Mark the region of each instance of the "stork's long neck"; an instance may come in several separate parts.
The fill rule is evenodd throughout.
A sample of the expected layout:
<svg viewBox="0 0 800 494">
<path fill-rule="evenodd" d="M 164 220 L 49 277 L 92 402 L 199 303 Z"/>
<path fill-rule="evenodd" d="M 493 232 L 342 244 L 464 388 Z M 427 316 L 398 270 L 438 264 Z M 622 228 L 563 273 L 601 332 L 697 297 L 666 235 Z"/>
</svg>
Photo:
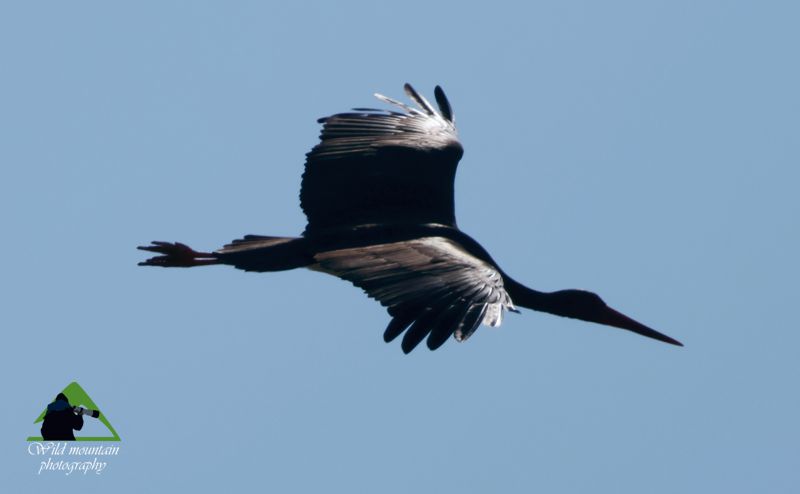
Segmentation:
<svg viewBox="0 0 800 494">
<path fill-rule="evenodd" d="M 558 315 L 563 316 L 570 316 L 560 311 L 558 306 L 553 304 L 552 293 L 542 292 L 538 291 L 525 286 L 504 274 L 504 285 L 506 290 L 515 306 Z"/>
</svg>

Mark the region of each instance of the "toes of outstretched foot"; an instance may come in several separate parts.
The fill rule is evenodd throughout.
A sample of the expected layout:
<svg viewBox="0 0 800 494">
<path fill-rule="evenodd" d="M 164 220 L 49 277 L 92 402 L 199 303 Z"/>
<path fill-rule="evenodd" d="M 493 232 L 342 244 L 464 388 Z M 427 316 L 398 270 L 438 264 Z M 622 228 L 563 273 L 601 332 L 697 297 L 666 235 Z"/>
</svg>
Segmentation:
<svg viewBox="0 0 800 494">
<path fill-rule="evenodd" d="M 185 244 L 178 242 L 172 242 L 154 241 L 149 245 L 136 247 L 140 250 L 156 253 L 162 255 L 151 258 L 137 264 L 141 266 L 183 267 L 190 267 L 206 263 L 205 259 L 213 258 L 213 254 L 198 253 Z"/>
</svg>

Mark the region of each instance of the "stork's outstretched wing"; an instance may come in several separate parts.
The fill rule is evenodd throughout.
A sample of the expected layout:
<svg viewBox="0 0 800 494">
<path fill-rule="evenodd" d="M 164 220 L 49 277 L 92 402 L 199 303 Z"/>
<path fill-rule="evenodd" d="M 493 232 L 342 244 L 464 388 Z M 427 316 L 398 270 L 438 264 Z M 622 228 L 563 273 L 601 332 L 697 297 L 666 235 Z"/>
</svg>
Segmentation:
<svg viewBox="0 0 800 494">
<path fill-rule="evenodd" d="M 388 343 L 406 330 L 402 343 L 403 352 L 409 353 L 427 336 L 427 345 L 432 350 L 438 349 L 452 334 L 461 342 L 469 337 L 481 323 L 497 327 L 502 321 L 503 310 L 514 310 L 512 302 L 504 288 L 502 277 L 495 267 L 471 255 L 454 241 L 440 237 L 426 237 L 402 242 L 382 244 L 324 252 L 314 255 L 319 269 L 350 281 L 387 307 L 392 319 L 383 336 Z"/>
<path fill-rule="evenodd" d="M 457 164 L 463 152 L 457 137 L 452 110 L 442 90 L 437 86 L 435 94 L 441 112 L 437 111 L 407 83 L 405 91 L 419 105 L 417 109 L 381 95 L 375 95 L 381 100 L 401 108 L 403 112 L 371 109 L 355 109 L 350 113 L 342 113 L 318 120 L 323 124 L 319 143 L 307 155 L 300 196 L 301 206 L 307 217 L 306 234 L 350 226 L 378 223 L 383 225 L 437 223 L 455 227 L 453 183 Z"/>
</svg>

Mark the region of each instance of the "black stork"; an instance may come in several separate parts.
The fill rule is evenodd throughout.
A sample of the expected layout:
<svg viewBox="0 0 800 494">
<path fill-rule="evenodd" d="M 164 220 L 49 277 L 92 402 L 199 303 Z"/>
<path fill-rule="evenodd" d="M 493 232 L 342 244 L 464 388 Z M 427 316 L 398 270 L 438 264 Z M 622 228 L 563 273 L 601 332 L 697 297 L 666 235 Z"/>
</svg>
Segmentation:
<svg viewBox="0 0 800 494">
<path fill-rule="evenodd" d="M 392 318 L 383 335 L 387 343 L 405 332 L 401 347 L 408 354 L 424 339 L 431 350 L 439 348 L 452 334 L 458 342 L 466 340 L 482 324 L 494 327 L 501 325 L 504 311 L 515 311 L 517 306 L 620 328 L 677 346 L 683 344 L 612 309 L 595 293 L 573 289 L 545 293 L 531 289 L 509 277 L 480 244 L 457 228 L 454 211 L 454 176 L 464 149 L 458 139 L 452 108 L 440 86 L 434 89 L 439 112 L 407 83 L 404 90 L 418 109 L 376 93 L 377 98 L 398 110 L 361 108 L 319 119 L 322 127 L 319 143 L 307 154 L 300 195 L 300 203 L 308 221 L 300 237 L 245 236 L 213 252 L 197 252 L 184 244 L 156 241 L 139 249 L 160 254 L 138 264 L 146 266 L 185 267 L 224 264 L 247 271 L 266 272 L 306 267 L 348 280 L 385 306 Z"/>
</svg>

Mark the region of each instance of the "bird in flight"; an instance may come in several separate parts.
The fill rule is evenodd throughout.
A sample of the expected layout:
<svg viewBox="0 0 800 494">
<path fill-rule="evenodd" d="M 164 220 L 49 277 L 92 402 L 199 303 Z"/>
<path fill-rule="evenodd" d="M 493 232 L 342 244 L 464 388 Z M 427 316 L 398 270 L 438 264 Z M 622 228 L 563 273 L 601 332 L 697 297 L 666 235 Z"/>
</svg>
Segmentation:
<svg viewBox="0 0 800 494">
<path fill-rule="evenodd" d="M 391 319 L 383 335 L 387 343 L 403 334 L 401 349 L 408 354 L 425 339 L 428 349 L 436 350 L 452 336 L 458 341 L 466 341 L 481 325 L 500 326 L 505 311 L 517 312 L 520 307 L 620 328 L 673 345 L 683 344 L 612 309 L 595 292 L 573 289 L 545 293 L 526 287 L 506 274 L 479 243 L 458 228 L 454 212 L 454 177 L 463 149 L 457 135 L 453 110 L 443 90 L 437 86 L 434 93 L 438 111 L 407 83 L 404 90 L 417 108 L 376 93 L 377 98 L 395 108 L 388 110 L 361 108 L 319 119 L 322 126 L 319 143 L 307 154 L 299 199 L 308 222 L 300 237 L 248 235 L 212 252 L 197 252 L 183 243 L 155 241 L 138 249 L 159 254 L 138 265 L 169 267 L 190 267 L 223 264 L 247 271 L 265 272 L 304 268 L 325 272 L 351 282 L 386 307 Z"/>
</svg>

